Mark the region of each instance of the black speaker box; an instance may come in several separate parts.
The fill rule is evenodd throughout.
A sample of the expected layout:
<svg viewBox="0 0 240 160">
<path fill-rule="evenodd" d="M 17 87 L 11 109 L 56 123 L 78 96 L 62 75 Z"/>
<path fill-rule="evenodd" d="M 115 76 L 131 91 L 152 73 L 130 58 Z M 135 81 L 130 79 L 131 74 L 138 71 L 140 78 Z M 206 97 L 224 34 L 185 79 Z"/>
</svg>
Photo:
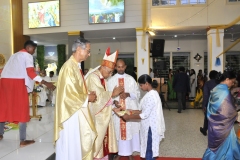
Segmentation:
<svg viewBox="0 0 240 160">
<path fill-rule="evenodd" d="M 153 39 L 153 43 L 151 47 L 152 58 L 153 57 L 163 57 L 164 53 L 165 41 L 164 39 Z"/>
<path fill-rule="evenodd" d="M 166 62 L 164 61 L 158 61 L 153 63 L 153 68 L 155 69 L 162 70 L 166 70 Z"/>
</svg>

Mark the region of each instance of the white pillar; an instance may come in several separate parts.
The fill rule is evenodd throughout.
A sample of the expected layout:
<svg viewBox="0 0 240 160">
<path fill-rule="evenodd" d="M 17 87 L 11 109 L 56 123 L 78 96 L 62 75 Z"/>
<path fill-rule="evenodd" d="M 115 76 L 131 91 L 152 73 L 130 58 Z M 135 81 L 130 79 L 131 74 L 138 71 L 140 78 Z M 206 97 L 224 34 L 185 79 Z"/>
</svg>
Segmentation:
<svg viewBox="0 0 240 160">
<path fill-rule="evenodd" d="M 145 36 L 145 42 L 146 46 L 145 50 L 141 48 L 143 34 L 145 34 L 146 33 L 141 30 L 136 29 L 136 38 L 137 44 L 136 42 L 137 55 L 136 53 L 137 57 L 137 78 L 141 76 L 143 74 L 149 74 L 150 62 L 149 46 L 148 44 L 149 42 L 148 35 Z"/>
<path fill-rule="evenodd" d="M 216 35 L 217 30 L 215 29 L 211 29 L 207 32 L 208 44 L 208 71 L 214 70 L 223 72 L 224 68 L 224 56 L 222 55 L 218 58 L 220 58 L 221 65 L 220 66 L 216 66 L 215 64 L 216 62 L 216 58 L 219 54 L 223 52 L 224 40 L 224 31 L 223 29 L 219 29 L 220 46 L 217 46 L 217 33 Z"/>
</svg>

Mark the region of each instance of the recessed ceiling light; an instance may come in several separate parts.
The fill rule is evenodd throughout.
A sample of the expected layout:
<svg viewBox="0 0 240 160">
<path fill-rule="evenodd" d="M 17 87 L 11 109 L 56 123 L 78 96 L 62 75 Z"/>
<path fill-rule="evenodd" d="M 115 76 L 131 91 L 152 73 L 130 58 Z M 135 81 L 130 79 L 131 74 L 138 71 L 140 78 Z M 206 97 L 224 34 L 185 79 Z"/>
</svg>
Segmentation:
<svg viewBox="0 0 240 160">
<path fill-rule="evenodd" d="M 115 39 L 115 37 L 112 38 Z"/>
<path fill-rule="evenodd" d="M 177 37 L 177 35 L 174 35 L 174 37 Z"/>
<path fill-rule="evenodd" d="M 155 34 L 156 33 L 152 31 L 148 31 L 151 36 L 154 36 Z"/>
</svg>

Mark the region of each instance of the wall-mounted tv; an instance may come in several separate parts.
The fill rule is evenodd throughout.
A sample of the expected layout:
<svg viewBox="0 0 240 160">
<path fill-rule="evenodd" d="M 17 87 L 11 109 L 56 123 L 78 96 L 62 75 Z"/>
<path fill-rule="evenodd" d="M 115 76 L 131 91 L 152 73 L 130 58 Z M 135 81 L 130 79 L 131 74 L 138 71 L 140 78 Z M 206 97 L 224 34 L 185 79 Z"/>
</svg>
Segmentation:
<svg viewBox="0 0 240 160">
<path fill-rule="evenodd" d="M 125 9 L 124 5 L 125 1 L 123 0 L 89 0 L 89 24 L 96 24 L 101 23 L 99 24 L 106 23 L 118 23 L 125 22 Z"/>
<path fill-rule="evenodd" d="M 60 7 L 59 0 L 51 0 L 53 1 L 38 2 L 34 2 L 28 3 L 28 20 L 29 28 L 36 28 L 53 27 L 60 26 Z"/>
</svg>

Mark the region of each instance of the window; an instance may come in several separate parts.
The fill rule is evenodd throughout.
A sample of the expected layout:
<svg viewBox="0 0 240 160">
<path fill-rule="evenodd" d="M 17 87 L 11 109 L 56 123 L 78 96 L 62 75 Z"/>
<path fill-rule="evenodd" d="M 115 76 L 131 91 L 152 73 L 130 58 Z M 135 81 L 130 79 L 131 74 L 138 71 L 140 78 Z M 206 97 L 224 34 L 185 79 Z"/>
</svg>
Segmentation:
<svg viewBox="0 0 240 160">
<path fill-rule="evenodd" d="M 152 0 L 152 6 L 161 6 L 172 5 L 176 5 L 177 1 L 176 3 L 177 0 Z"/>
<path fill-rule="evenodd" d="M 240 52 L 234 51 L 229 51 L 231 52 L 226 52 L 226 60 L 225 67 L 228 66 L 229 66 L 235 71 L 236 71 L 240 70 Z"/>
<path fill-rule="evenodd" d="M 204 53 L 204 69 L 207 69 L 208 71 L 208 55 L 207 54 L 209 53 L 205 52 Z"/>
<path fill-rule="evenodd" d="M 186 71 L 187 70 L 190 69 L 190 64 L 189 57 L 190 53 L 188 52 L 173 52 L 172 55 L 172 65 L 173 71 L 177 71 L 179 68 L 180 67 L 184 67 Z"/>
<path fill-rule="evenodd" d="M 196 4 L 206 4 L 206 0 L 181 0 L 181 4 L 183 5 Z"/>
<path fill-rule="evenodd" d="M 169 52 L 165 52 L 164 55 L 164 57 L 158 57 L 154 58 L 153 56 L 153 62 L 154 60 L 153 64 L 154 63 L 158 61 L 165 61 L 165 64 L 166 66 L 164 70 L 156 69 L 153 65 L 153 70 L 155 74 L 156 72 L 156 77 L 160 77 L 165 79 L 163 80 L 168 80 L 168 72 L 170 68 L 170 54 Z"/>
<path fill-rule="evenodd" d="M 152 0 L 152 6 L 172 6 L 187 5 L 197 5 L 206 4 L 206 0 Z M 239 1 L 240 1 L 240 0 L 237 0 Z"/>
</svg>

